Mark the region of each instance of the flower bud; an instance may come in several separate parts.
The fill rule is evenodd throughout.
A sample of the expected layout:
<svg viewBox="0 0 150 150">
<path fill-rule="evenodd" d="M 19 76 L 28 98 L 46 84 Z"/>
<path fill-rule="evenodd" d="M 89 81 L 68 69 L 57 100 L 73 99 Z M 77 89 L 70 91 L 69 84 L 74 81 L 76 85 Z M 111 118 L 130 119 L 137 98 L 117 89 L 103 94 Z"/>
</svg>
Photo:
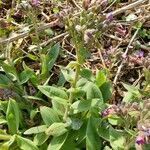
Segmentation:
<svg viewBox="0 0 150 150">
<path fill-rule="evenodd" d="M 86 30 L 85 31 L 84 36 L 84 40 L 86 44 L 93 38 L 93 35 L 96 30 L 94 29 L 88 29 Z"/>
<path fill-rule="evenodd" d="M 88 9 L 91 2 L 91 0 L 83 0 L 83 1 L 82 5 L 85 10 L 89 10 Z"/>
<path fill-rule="evenodd" d="M 136 56 L 140 58 L 144 57 L 144 52 L 142 51 L 138 51 L 136 55 L 138 55 Z"/>
<path fill-rule="evenodd" d="M 110 22 L 113 21 L 114 17 L 113 19 L 113 14 L 111 12 L 106 15 L 106 19 Z"/>
<path fill-rule="evenodd" d="M 31 3 L 32 6 L 35 7 L 39 7 L 40 5 L 40 0 L 32 0 Z"/>
<path fill-rule="evenodd" d="M 107 117 L 107 116 L 115 114 L 119 112 L 119 108 L 115 105 L 113 105 L 107 108 L 101 113 L 102 117 Z"/>
<path fill-rule="evenodd" d="M 139 110 L 139 104 L 136 102 L 135 102 L 132 104 L 132 108 L 136 110 Z"/>
<path fill-rule="evenodd" d="M 77 31 L 77 32 L 81 32 L 82 31 L 82 27 L 80 25 L 76 25 L 75 28 Z"/>
<path fill-rule="evenodd" d="M 136 139 L 136 143 L 139 145 L 144 145 L 145 143 L 145 137 L 141 135 L 138 135 Z"/>
<path fill-rule="evenodd" d="M 102 0 L 100 4 L 102 5 L 100 6 L 106 7 L 108 3 L 108 0 Z"/>
</svg>

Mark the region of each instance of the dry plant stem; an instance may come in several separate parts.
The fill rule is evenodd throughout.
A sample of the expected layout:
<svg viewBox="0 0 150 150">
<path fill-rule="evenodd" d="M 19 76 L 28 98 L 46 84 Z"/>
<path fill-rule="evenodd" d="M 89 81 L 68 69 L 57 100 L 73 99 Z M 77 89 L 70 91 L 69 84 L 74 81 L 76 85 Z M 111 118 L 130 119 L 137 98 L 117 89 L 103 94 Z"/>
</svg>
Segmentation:
<svg viewBox="0 0 150 150">
<path fill-rule="evenodd" d="M 139 0 L 135 1 L 135 2 L 123 7 L 112 12 L 112 15 L 115 16 L 119 14 L 124 12 L 125 11 L 136 7 L 142 4 L 143 3 L 147 2 L 149 0 Z"/>
<path fill-rule="evenodd" d="M 123 60 L 118 68 L 116 75 L 114 79 L 113 84 L 116 85 L 118 78 L 119 75 L 123 66 L 126 59 L 123 59 Z M 140 28 L 138 28 L 132 37 L 126 49 L 126 50 L 123 55 L 126 56 L 128 52 L 130 47 L 136 36 L 139 31 Z"/>
<path fill-rule="evenodd" d="M 60 34 L 44 42 L 40 44 L 40 47 L 44 47 L 48 45 L 48 44 L 61 38 L 65 36 L 66 36 L 66 37 L 70 35 L 66 32 L 61 34 Z M 30 49 L 31 51 L 37 47 L 33 47 L 35 48 Z"/>
<path fill-rule="evenodd" d="M 100 58 L 102 62 L 103 67 L 106 68 L 105 61 L 104 60 L 100 49 L 98 49 L 100 57 Z"/>
<path fill-rule="evenodd" d="M 102 55 L 101 50 L 103 49 L 101 45 L 97 39 L 96 41 L 97 45 L 99 54 L 102 64 L 104 68 L 107 68 L 105 64 L 105 62 Z"/>
<path fill-rule="evenodd" d="M 34 29 L 31 29 L 31 30 L 24 33 L 19 34 L 13 37 L 10 37 L 6 39 L 2 40 L 0 40 L 0 45 L 3 44 L 7 44 L 11 42 L 15 41 L 21 38 L 25 38 L 25 37 L 29 36 L 29 35 L 32 31 Z M 56 25 L 55 24 L 59 21 L 58 20 L 57 18 L 56 20 L 50 23 L 43 25 L 42 26 L 37 28 L 37 32 L 40 32 L 44 30 L 52 27 Z"/>
<path fill-rule="evenodd" d="M 40 13 L 45 17 L 48 22 L 50 19 L 49 15 L 48 17 L 44 12 Z"/>
<path fill-rule="evenodd" d="M 116 16 L 117 15 L 129 9 L 130 9 L 134 8 L 143 3 L 149 1 L 147 0 L 140 0 L 136 1 L 134 3 L 130 4 L 127 6 L 125 6 L 112 12 L 112 15 Z M 10 37 L 6 39 L 2 40 L 0 40 L 0 44 L 9 44 L 7 43 L 15 41 L 21 38 L 27 37 L 32 30 L 32 28 L 30 31 L 16 35 L 15 37 Z M 42 26 L 37 29 L 38 32 L 40 32 L 44 30 L 54 26 L 54 24 L 55 24 L 57 23 L 59 19 L 56 19 L 55 21 Z M 75 16 L 81 15 L 80 14 L 81 12 L 79 12 L 74 15 Z"/>
<path fill-rule="evenodd" d="M 124 53 L 125 57 L 126 56 L 128 52 L 130 47 L 132 44 L 132 43 L 134 40 L 140 29 L 141 28 L 138 28 L 132 37 L 127 47 L 125 52 Z"/>
<path fill-rule="evenodd" d="M 49 43 L 54 41 L 65 36 L 66 36 L 70 35 L 66 32 L 61 34 L 60 34 L 44 42 L 39 45 L 42 46 L 42 47 L 48 45 Z"/>
<path fill-rule="evenodd" d="M 114 0 L 103 12 L 103 13 L 107 11 L 112 5 L 116 3 L 117 0 Z"/>
<path fill-rule="evenodd" d="M 138 41 L 134 42 L 135 46 L 137 43 L 140 47 L 141 48 L 145 50 L 150 51 L 150 47 L 148 47 L 144 45 L 143 45 Z"/>
<path fill-rule="evenodd" d="M 73 2 L 71 3 L 75 3 L 74 4 L 78 9 L 82 11 L 83 9 L 77 4 L 75 0 L 70 0 Z"/>
<path fill-rule="evenodd" d="M 102 34 L 105 35 L 105 36 L 113 39 L 124 43 L 129 42 L 128 40 L 122 41 L 124 40 L 116 36 L 110 34 L 104 33 Z M 141 48 L 147 51 L 150 51 L 150 47 L 148 47 L 142 44 L 138 41 L 136 41 L 131 44 L 134 46 L 139 45 L 140 47 Z"/>
<path fill-rule="evenodd" d="M 133 83 L 133 86 L 136 86 L 138 84 L 142 77 L 144 77 L 144 75 L 142 73 L 137 80 Z"/>
<path fill-rule="evenodd" d="M 82 11 L 82 8 L 77 4 L 75 0 L 67 0 L 68 3 L 70 3 L 76 7 L 80 10 Z"/>
</svg>

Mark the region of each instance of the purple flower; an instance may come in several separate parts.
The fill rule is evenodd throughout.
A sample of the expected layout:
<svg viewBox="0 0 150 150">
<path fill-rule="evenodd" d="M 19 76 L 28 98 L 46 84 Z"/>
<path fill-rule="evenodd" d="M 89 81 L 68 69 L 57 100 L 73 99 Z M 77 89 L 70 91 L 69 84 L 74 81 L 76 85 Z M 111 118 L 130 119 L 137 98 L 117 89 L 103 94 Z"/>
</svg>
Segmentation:
<svg viewBox="0 0 150 150">
<path fill-rule="evenodd" d="M 125 36 L 126 34 L 127 33 L 125 29 L 118 27 L 116 27 L 116 33 L 121 36 Z"/>
<path fill-rule="evenodd" d="M 106 15 L 106 19 L 110 22 L 114 19 L 113 16 L 113 14 L 111 12 Z"/>
<path fill-rule="evenodd" d="M 40 0 L 32 0 L 31 4 L 32 2 L 32 6 L 37 7 L 40 5 Z"/>
<path fill-rule="evenodd" d="M 101 2 L 101 6 L 105 7 L 108 3 L 108 0 L 102 0 Z"/>
<path fill-rule="evenodd" d="M 87 29 L 86 31 L 85 29 L 84 36 L 84 40 L 86 44 L 93 38 L 93 34 L 97 31 L 94 29 Z"/>
<path fill-rule="evenodd" d="M 101 113 L 102 117 L 106 117 L 110 115 L 116 114 L 118 110 L 117 106 L 113 105 L 107 108 Z"/>
<path fill-rule="evenodd" d="M 144 57 L 144 52 L 143 51 L 139 51 L 135 54 L 140 58 Z"/>
<path fill-rule="evenodd" d="M 102 24 L 103 24 L 103 27 L 107 27 L 109 23 L 113 21 L 114 17 L 113 19 L 113 14 L 111 12 L 106 15 L 106 19 L 104 20 Z"/>
<path fill-rule="evenodd" d="M 138 136 L 137 135 L 136 142 L 138 145 L 142 145 L 145 144 L 145 137 L 143 136 Z"/>
<path fill-rule="evenodd" d="M 107 109 L 105 110 L 101 113 L 102 117 L 105 117 L 109 115 L 109 111 Z"/>
</svg>

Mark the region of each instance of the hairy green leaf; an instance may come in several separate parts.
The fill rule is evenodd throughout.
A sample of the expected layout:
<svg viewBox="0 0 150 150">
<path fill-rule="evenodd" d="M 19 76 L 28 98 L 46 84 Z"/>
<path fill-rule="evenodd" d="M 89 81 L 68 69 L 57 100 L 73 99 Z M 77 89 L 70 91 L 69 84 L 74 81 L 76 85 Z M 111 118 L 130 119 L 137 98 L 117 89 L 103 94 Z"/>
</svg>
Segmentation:
<svg viewBox="0 0 150 150">
<path fill-rule="evenodd" d="M 58 115 L 56 111 L 51 108 L 45 106 L 41 106 L 43 107 L 40 107 L 40 112 L 43 120 L 45 124 L 49 126 L 50 125 L 54 123 L 55 122 L 59 122 L 60 120 Z"/>
<path fill-rule="evenodd" d="M 97 131 L 99 119 L 90 117 L 88 120 L 87 128 L 86 133 L 86 149 L 89 150 L 100 150 L 102 147 L 102 142 L 99 136 L 98 135 Z"/>
<path fill-rule="evenodd" d="M 21 136 L 17 136 L 16 138 L 18 146 L 23 150 L 39 150 L 37 146 L 30 140 L 22 137 Z"/>
<path fill-rule="evenodd" d="M 50 142 L 49 146 L 48 146 L 47 150 L 60 150 L 64 143 L 68 135 L 67 133 L 65 134 L 57 137 L 53 137 L 53 138 Z"/>
<path fill-rule="evenodd" d="M 33 134 L 42 133 L 40 132 L 45 132 L 47 128 L 47 125 L 41 125 L 39 126 L 33 127 L 25 131 L 24 134 L 28 135 Z"/>
<path fill-rule="evenodd" d="M 6 117 L 8 125 L 9 131 L 11 134 L 16 134 L 18 132 L 19 124 L 20 116 L 19 118 L 19 113 L 20 113 L 18 105 L 16 101 L 12 99 L 10 99 L 8 105 L 7 112 L 6 113 Z"/>
<path fill-rule="evenodd" d="M 55 136 L 59 136 L 63 134 L 68 131 L 66 128 L 66 124 L 62 123 L 54 123 L 46 130 L 46 134 L 49 135 Z"/>
</svg>

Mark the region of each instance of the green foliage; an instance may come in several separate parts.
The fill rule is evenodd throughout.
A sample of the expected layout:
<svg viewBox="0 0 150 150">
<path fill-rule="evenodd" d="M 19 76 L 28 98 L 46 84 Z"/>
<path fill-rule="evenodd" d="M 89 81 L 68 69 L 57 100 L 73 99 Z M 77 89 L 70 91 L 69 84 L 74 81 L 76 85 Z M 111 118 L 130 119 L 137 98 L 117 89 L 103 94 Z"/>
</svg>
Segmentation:
<svg viewBox="0 0 150 150">
<path fill-rule="evenodd" d="M 97 130 L 99 123 L 99 119 L 97 118 L 90 117 L 88 120 L 88 122 L 86 132 L 86 146 L 87 150 L 98 150 L 102 148 L 102 140 L 98 135 Z"/>
<path fill-rule="evenodd" d="M 0 36 L 6 36 L 10 38 L 2 47 L 4 50 L 0 56 L 0 150 L 99 150 L 128 150 L 135 149 L 136 143 L 135 144 L 136 137 L 142 133 L 146 134 L 145 143 L 149 142 L 149 133 L 150 127 L 149 116 L 150 102 L 148 100 L 150 96 L 150 72 L 148 67 L 142 56 L 137 56 L 136 61 L 141 64 L 139 74 L 143 71 L 138 83 L 130 84 L 125 83 L 113 85 L 111 81 L 116 75 L 117 65 L 121 64 L 123 69 L 125 64 L 126 58 L 120 63 L 121 49 L 124 51 L 125 44 L 128 42 L 128 38 L 132 32 L 130 21 L 134 20 L 133 29 L 139 31 L 131 40 L 125 52 L 132 46 L 136 44 L 135 40 L 139 41 L 138 36 L 144 41 L 140 42 L 145 44 L 144 40 L 150 39 L 150 33 L 148 29 L 143 27 L 143 23 L 140 21 L 142 13 L 126 14 L 129 16 L 117 16 L 122 5 L 120 0 L 98 1 L 83 1 L 83 5 L 87 4 L 82 9 L 80 1 L 71 1 L 67 0 L 67 4 L 63 0 L 41 1 L 40 6 L 32 2 L 16 0 L 9 4 L 0 0 L 0 9 L 2 9 L 2 15 L 6 13 L 3 20 L 7 22 L 5 27 L 1 27 L 3 22 L 0 18 Z M 146 56 L 149 47 L 144 45 L 140 45 Z M 59 36 L 60 29 L 66 30 L 65 37 Z M 140 148 L 149 149 L 149 144 L 138 145 Z M 128 23 L 119 23 L 120 17 L 124 17 Z M 27 24 L 27 28 L 23 26 L 21 20 L 21 27 L 19 23 L 22 18 L 24 23 Z M 116 15 L 114 17 L 109 14 L 109 10 L 116 10 L 111 13 Z M 120 69 L 119 77 L 122 79 L 124 76 Z M 111 21 L 117 17 L 117 24 Z M 113 6 L 117 6 L 117 10 L 109 8 Z M 111 50 L 114 50 L 115 54 L 109 54 Z M 91 54 L 96 51 L 97 57 Z M 51 36 L 57 36 L 52 39 L 48 40 Z M 127 39 L 123 43 L 122 37 Z M 0 42 L 6 42 L 4 40 L 0 38 Z M 113 42 L 106 38 L 113 38 Z M 51 23 L 44 24 L 45 20 Z M 129 55 L 127 60 L 131 61 Z M 147 15 L 144 18 L 146 23 Z M 90 60 L 92 65 L 89 68 Z M 38 21 L 42 18 L 42 23 Z M 12 31 L 13 34 L 7 35 Z M 75 6 L 72 10 L 69 8 Z M 59 17 L 59 20 L 53 21 Z M 56 41 L 62 39 L 59 43 Z M 148 7 L 144 4 L 144 8 Z M 7 7 L 11 7 L 9 11 Z M 77 14 L 73 14 L 74 10 Z M 140 19 L 136 22 L 136 18 Z M 105 33 L 108 29 L 109 33 Z M 42 10 L 41 5 L 44 6 Z M 120 42 L 114 42 L 115 40 Z"/>
<path fill-rule="evenodd" d="M 44 122 L 47 126 L 53 124 L 55 122 L 59 122 L 60 120 L 58 115 L 56 111 L 51 108 L 43 106 L 43 107 L 40 108 L 40 112 L 43 120 Z"/>
<path fill-rule="evenodd" d="M 15 100 L 11 99 L 10 98 L 8 105 L 6 115 L 7 122 L 10 134 L 11 133 L 12 134 L 16 134 L 18 132 L 20 117 L 20 113 L 18 105 Z"/>
<path fill-rule="evenodd" d="M 64 134 L 66 135 L 62 135 L 58 137 L 53 137 L 53 139 L 52 140 L 48 146 L 47 150 L 60 150 L 66 139 L 68 135 L 69 134 Z"/>
<path fill-rule="evenodd" d="M 66 131 L 67 133 L 66 125 L 63 123 L 54 123 L 50 126 L 49 127 L 46 131 L 45 131 L 47 135 L 51 135 L 52 136 L 57 137 L 64 134 Z"/>
<path fill-rule="evenodd" d="M 20 136 L 17 136 L 16 139 L 18 146 L 23 150 L 28 150 L 26 149 L 31 150 L 38 150 L 38 148 L 31 140 L 24 138 Z"/>
</svg>

